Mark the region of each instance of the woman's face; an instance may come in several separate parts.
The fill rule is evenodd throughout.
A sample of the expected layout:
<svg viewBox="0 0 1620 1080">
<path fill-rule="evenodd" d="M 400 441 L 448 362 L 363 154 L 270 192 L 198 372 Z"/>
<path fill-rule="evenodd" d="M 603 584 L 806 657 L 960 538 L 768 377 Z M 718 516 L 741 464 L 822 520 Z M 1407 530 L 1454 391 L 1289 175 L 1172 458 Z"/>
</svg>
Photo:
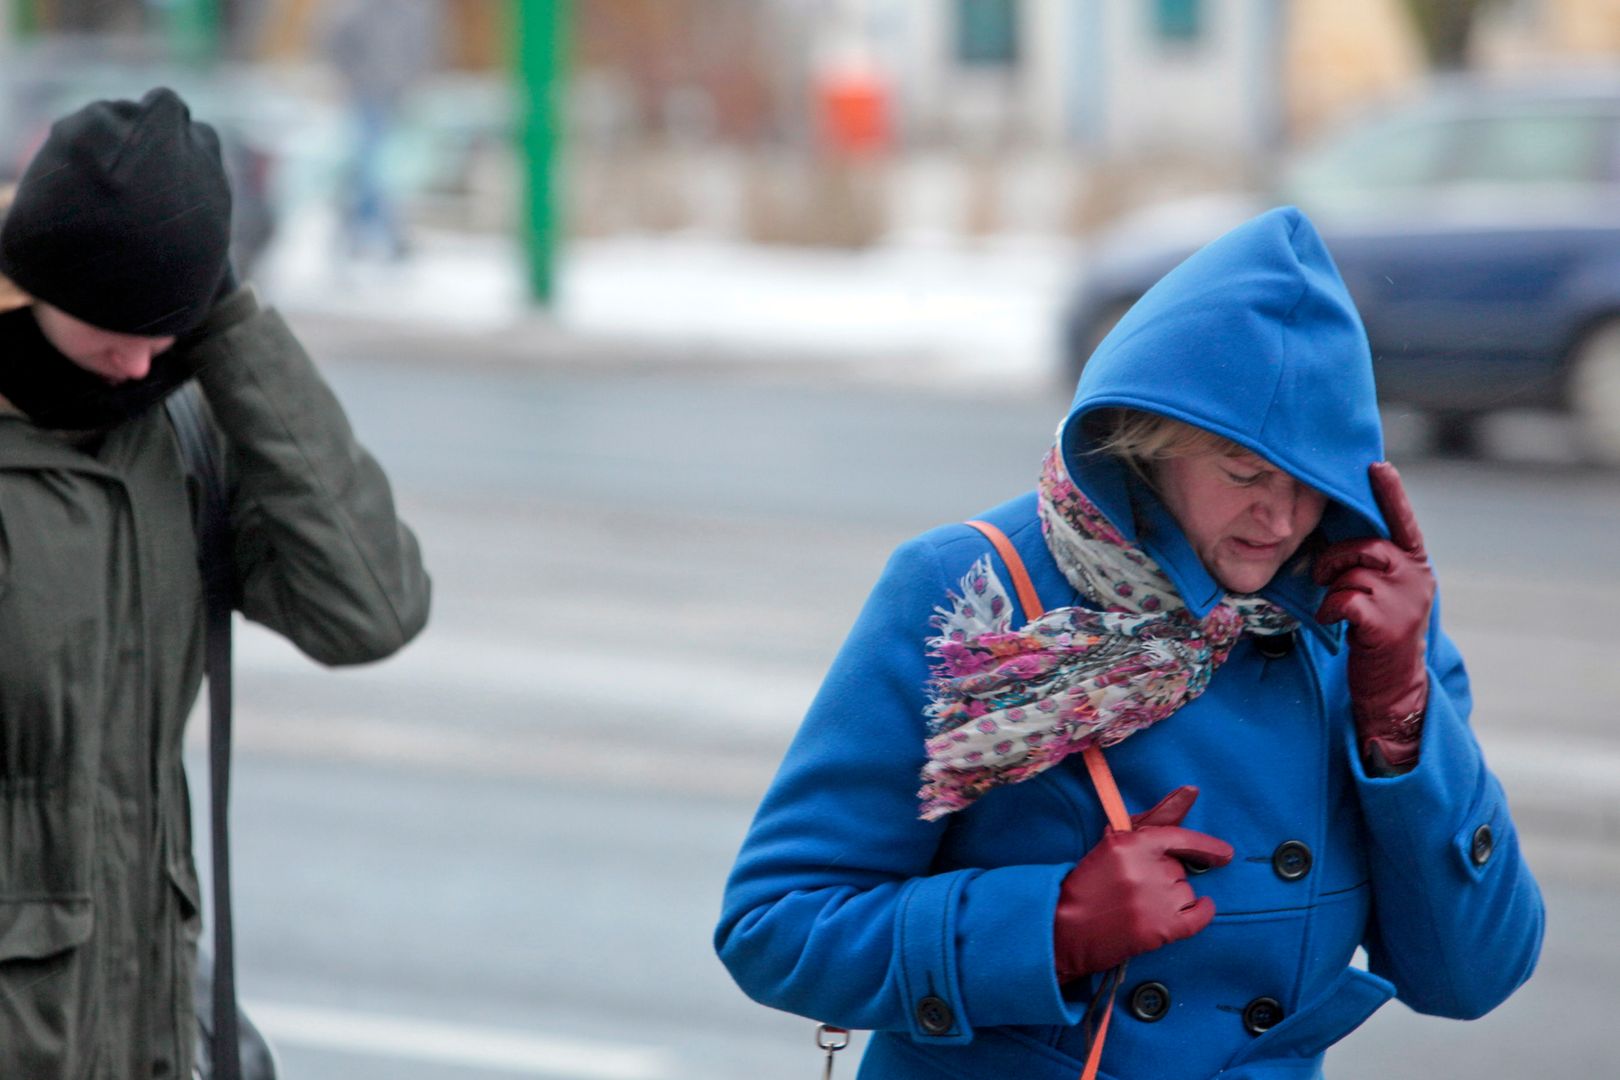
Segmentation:
<svg viewBox="0 0 1620 1080">
<path fill-rule="evenodd" d="M 1229 592 L 1253 594 L 1265 586 L 1319 523 L 1327 500 L 1324 495 L 1252 453 L 1207 452 L 1169 458 L 1155 464 L 1154 477 L 1157 489 L 1208 571 Z"/>
<path fill-rule="evenodd" d="M 153 358 L 173 345 L 174 337 L 149 337 L 113 332 L 96 327 L 47 304 L 36 302 L 34 308 L 36 319 L 44 335 L 53 347 L 79 367 L 99 376 L 112 385 L 145 377 L 150 371 Z"/>
</svg>

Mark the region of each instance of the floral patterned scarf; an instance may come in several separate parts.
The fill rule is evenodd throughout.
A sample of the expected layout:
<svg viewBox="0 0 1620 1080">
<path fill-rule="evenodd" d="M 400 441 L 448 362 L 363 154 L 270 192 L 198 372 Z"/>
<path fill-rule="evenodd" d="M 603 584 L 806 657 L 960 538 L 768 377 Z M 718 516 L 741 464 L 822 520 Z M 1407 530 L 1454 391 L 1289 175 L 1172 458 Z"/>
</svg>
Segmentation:
<svg viewBox="0 0 1620 1080">
<path fill-rule="evenodd" d="M 1202 620 L 1194 618 L 1161 568 L 1139 548 L 1133 546 L 1072 482 L 1058 447 L 1044 461 L 1039 488 L 1039 515 L 1046 543 L 1066 578 L 1091 605 L 1053 609 L 1015 631 L 1010 627 L 1011 601 L 987 554 L 977 562 L 933 620 L 940 633 L 927 643 L 935 660 L 920 816 L 932 821 L 965 807 L 994 786 L 1020 782 L 1093 745 L 1108 747 L 1167 717 L 1200 694 L 1243 633 L 1278 634 L 1290 632 L 1298 622 L 1280 607 L 1255 596 L 1226 595 Z"/>
</svg>

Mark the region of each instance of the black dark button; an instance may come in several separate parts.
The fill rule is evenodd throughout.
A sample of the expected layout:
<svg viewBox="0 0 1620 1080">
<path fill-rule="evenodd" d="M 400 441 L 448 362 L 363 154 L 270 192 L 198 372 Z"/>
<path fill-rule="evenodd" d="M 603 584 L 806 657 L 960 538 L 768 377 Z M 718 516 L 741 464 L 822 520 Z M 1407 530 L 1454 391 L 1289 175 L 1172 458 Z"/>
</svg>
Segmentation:
<svg viewBox="0 0 1620 1080">
<path fill-rule="evenodd" d="M 1142 1022 L 1151 1023 L 1159 1020 L 1168 1014 L 1171 1001 L 1169 992 L 1166 986 L 1160 982 L 1150 981 L 1138 985 L 1130 994 L 1127 1006 L 1131 1015 Z"/>
<path fill-rule="evenodd" d="M 1302 879 L 1310 872 L 1313 862 L 1313 856 L 1307 845 L 1297 839 L 1284 842 L 1277 847 L 1272 858 L 1273 868 L 1278 877 L 1285 881 L 1296 881 Z"/>
<path fill-rule="evenodd" d="M 1481 825 L 1473 833 L 1470 850 L 1470 859 L 1476 867 L 1483 867 L 1490 859 L 1494 851 L 1494 834 L 1488 825 Z"/>
<path fill-rule="evenodd" d="M 1254 634 L 1254 640 L 1256 651 L 1264 658 L 1268 660 L 1275 660 L 1289 655 L 1294 648 L 1294 636 L 1292 632 L 1279 634 L 1265 635 Z"/>
<path fill-rule="evenodd" d="M 931 995 L 923 998 L 916 1005 L 915 1016 L 923 1030 L 930 1035 L 944 1035 L 951 1031 L 954 1025 L 954 1015 L 948 1004 L 939 997 Z"/>
<path fill-rule="evenodd" d="M 1259 997 L 1250 1002 L 1245 1008 L 1243 1014 L 1243 1023 L 1246 1031 L 1253 1035 L 1259 1035 L 1275 1026 L 1284 1018 L 1284 1011 L 1280 1002 L 1270 997 Z"/>
</svg>

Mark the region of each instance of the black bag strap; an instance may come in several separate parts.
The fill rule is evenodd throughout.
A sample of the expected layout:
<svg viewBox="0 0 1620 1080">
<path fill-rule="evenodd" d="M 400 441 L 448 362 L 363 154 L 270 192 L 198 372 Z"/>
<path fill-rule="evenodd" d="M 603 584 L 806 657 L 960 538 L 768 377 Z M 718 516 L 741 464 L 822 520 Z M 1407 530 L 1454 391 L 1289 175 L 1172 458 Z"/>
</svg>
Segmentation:
<svg viewBox="0 0 1620 1080">
<path fill-rule="evenodd" d="M 200 485 L 195 521 L 205 598 L 205 669 L 208 683 L 210 722 L 209 727 L 213 944 L 212 1060 L 214 1080 L 242 1080 L 234 971 L 234 947 L 228 849 L 228 809 L 231 748 L 232 670 L 232 612 L 235 602 L 235 578 L 230 542 L 228 492 L 218 446 L 212 438 L 199 386 L 193 379 L 169 396 L 164 402 L 188 472 Z"/>
</svg>

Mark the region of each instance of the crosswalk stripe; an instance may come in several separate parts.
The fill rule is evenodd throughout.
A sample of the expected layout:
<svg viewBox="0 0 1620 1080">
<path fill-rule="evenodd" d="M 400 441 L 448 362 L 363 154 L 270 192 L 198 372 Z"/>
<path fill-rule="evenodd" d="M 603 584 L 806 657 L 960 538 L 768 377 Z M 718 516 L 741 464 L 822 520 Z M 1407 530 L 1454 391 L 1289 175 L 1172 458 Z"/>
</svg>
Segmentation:
<svg viewBox="0 0 1620 1080">
<path fill-rule="evenodd" d="M 509 1030 L 426 1021 L 420 1019 L 257 1001 L 248 1004 L 249 1014 L 274 1044 L 326 1049 L 354 1054 L 574 1080 L 664 1080 L 674 1074 L 664 1052 L 569 1038 L 523 1034 Z"/>
</svg>

